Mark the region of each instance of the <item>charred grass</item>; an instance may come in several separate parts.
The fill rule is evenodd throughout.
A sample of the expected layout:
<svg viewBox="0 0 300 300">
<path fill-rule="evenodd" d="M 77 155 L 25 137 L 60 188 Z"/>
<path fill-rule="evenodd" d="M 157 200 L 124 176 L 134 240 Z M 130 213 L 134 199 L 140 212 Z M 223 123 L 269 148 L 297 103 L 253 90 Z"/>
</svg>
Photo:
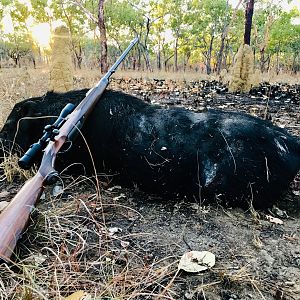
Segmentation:
<svg viewBox="0 0 300 300">
<path fill-rule="evenodd" d="M 79 299 L 119 300 L 124 299 L 223 299 L 280 299 L 295 300 L 300 298 L 300 273 L 299 210 L 300 180 L 296 179 L 284 202 L 289 216 L 284 218 L 284 226 L 273 224 L 265 219 L 266 212 L 244 211 L 196 203 L 189 203 L 181 199 L 166 200 L 134 190 L 112 185 L 111 178 L 100 176 L 98 186 L 94 178 L 81 177 L 73 178 L 62 175 L 58 190 L 49 186 L 31 217 L 30 224 L 19 242 L 12 264 L 0 264 L 0 299 L 63 299 L 76 291 L 84 291 L 88 294 Z M 275 99 L 261 95 L 249 97 L 229 94 L 218 84 L 189 84 L 196 78 L 182 78 L 178 77 L 170 79 L 168 74 L 154 74 L 141 78 L 140 74 L 126 74 L 119 72 L 120 79 L 112 81 L 111 88 L 119 88 L 149 101 L 170 106 L 179 104 L 196 110 L 209 106 L 229 110 L 247 111 L 263 118 L 270 114 L 274 123 L 286 127 L 295 134 L 300 135 L 299 97 L 289 101 L 287 97 Z M 47 89 L 47 72 L 43 70 L 17 70 L 13 75 L 7 76 L 1 69 L 1 117 L 3 122 L 15 103 L 26 98 L 43 94 Z M 177 270 L 178 261 L 181 255 L 190 250 L 209 250 L 215 254 L 217 263 L 211 270 L 200 274 L 190 274 Z M 24 179 L 20 178 L 14 159 L 1 166 L 2 172 L 6 171 L 11 181 L 1 179 L 0 201 L 9 201 L 17 191 Z M 81 72 L 76 75 L 76 87 L 90 87 L 100 78 L 97 72 Z M 162 80 L 156 80 L 160 75 Z M 296 204 L 292 210 L 292 203 Z"/>
</svg>

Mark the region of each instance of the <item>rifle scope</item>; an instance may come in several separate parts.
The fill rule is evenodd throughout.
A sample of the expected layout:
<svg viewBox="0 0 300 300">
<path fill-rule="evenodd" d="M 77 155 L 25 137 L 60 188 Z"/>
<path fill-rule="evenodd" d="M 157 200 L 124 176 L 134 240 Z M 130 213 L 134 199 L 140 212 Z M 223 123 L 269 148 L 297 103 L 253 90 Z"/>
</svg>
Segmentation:
<svg viewBox="0 0 300 300">
<path fill-rule="evenodd" d="M 67 115 L 68 115 L 74 110 L 75 106 L 74 104 L 70 103 L 68 103 L 63 109 L 60 114 L 59 116 L 56 120 L 52 125 L 46 125 L 44 128 L 43 135 L 39 140 L 38 142 L 31 145 L 30 147 L 20 159 L 19 158 L 18 164 L 21 168 L 27 170 L 31 168 L 36 160 L 45 148 L 50 140 L 53 140 L 55 136 L 59 134 L 59 129 L 63 124 Z"/>
</svg>

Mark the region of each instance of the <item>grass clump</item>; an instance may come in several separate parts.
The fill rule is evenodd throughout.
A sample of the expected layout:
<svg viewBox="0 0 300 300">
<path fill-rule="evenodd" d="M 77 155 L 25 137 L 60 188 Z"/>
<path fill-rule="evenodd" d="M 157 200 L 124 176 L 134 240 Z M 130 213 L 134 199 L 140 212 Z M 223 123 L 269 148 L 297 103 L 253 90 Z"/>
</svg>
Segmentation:
<svg viewBox="0 0 300 300">
<path fill-rule="evenodd" d="M 145 253 L 134 248 L 134 241 L 138 238 L 137 234 L 121 231 L 113 235 L 105 223 L 105 217 L 110 219 L 114 216 L 120 216 L 129 212 L 139 217 L 141 215 L 129 208 L 111 203 L 111 199 L 102 196 L 103 201 L 98 199 L 97 194 L 92 192 L 95 187 L 88 178 L 77 178 L 64 187 L 64 193 L 55 197 L 46 189 L 46 198 L 33 213 L 31 223 L 20 241 L 16 250 L 15 268 L 9 267 L 5 264 L 0 265 L 0 298 L 4 300 L 13 299 L 62 299 L 79 290 L 86 291 L 94 299 L 151 299 L 159 295 L 175 270 L 174 258 L 168 257 L 150 263 L 145 258 Z M 167 291 L 161 299 L 172 299 Z M 83 191 L 74 193 L 74 189 Z"/>
<path fill-rule="evenodd" d="M 7 153 L 3 151 L 4 155 L 0 159 L 0 171 L 1 173 L 0 177 L 0 181 L 6 181 L 9 183 L 15 182 L 13 181 L 17 179 L 23 180 L 27 180 L 33 176 L 35 172 L 35 169 L 29 170 L 25 170 L 21 168 L 18 166 L 18 162 L 19 158 L 17 154 L 13 154 L 9 152 Z"/>
</svg>

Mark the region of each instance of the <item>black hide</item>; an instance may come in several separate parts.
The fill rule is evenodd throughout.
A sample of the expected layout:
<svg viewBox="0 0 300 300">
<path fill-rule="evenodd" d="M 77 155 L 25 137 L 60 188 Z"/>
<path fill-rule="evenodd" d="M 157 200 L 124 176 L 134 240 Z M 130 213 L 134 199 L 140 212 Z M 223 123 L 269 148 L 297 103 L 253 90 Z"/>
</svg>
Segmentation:
<svg viewBox="0 0 300 300">
<path fill-rule="evenodd" d="M 165 108 L 148 104 L 135 97 L 120 92 L 106 91 L 83 127 L 82 132 L 91 151 L 96 164 L 97 172 L 119 174 L 118 178 L 123 183 L 136 185 L 145 191 L 165 196 L 179 195 L 198 200 L 212 200 L 219 199 L 225 205 L 247 207 L 251 199 L 255 208 L 262 208 L 270 207 L 288 187 L 300 168 L 300 146 L 299 139 L 290 135 L 286 130 L 274 126 L 269 122 L 245 114 L 212 110 L 198 113 L 182 108 Z M 42 128 L 55 119 L 24 119 L 19 122 L 19 130 L 16 134 L 16 126 L 20 118 L 57 115 L 67 102 L 78 103 L 84 97 L 87 90 L 69 92 L 64 94 L 48 93 L 42 97 L 29 99 L 15 105 L 0 135 L 3 140 L 12 140 L 16 137 L 15 141 L 24 151 L 41 136 Z M 83 140 L 79 135 L 70 151 L 60 155 L 57 168 L 61 170 L 71 164 L 81 163 L 88 175 L 93 173 L 90 157 Z M 84 169 L 78 165 L 69 168 L 69 172 L 74 173 Z"/>
</svg>

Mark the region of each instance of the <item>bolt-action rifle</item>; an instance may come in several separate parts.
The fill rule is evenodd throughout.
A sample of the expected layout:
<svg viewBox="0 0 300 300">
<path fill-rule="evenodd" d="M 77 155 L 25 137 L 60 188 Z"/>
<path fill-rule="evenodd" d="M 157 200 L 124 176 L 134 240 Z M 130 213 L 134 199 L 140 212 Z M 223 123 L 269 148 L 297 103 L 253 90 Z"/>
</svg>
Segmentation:
<svg viewBox="0 0 300 300">
<path fill-rule="evenodd" d="M 46 185 L 52 184 L 56 182 L 59 174 L 55 169 L 55 162 L 56 156 L 66 141 L 70 141 L 75 134 L 81 127 L 108 85 L 110 76 L 115 72 L 117 68 L 137 42 L 139 38 L 135 38 L 130 44 L 120 57 L 98 83 L 95 87 L 91 89 L 77 107 L 70 103 L 65 106 L 55 123 L 51 125 L 47 125 L 44 129 L 43 135 L 37 143 L 33 144 L 19 161 L 20 168 L 29 169 L 34 163 L 38 155 L 43 152 L 42 159 L 38 171 L 32 178 L 28 180 L 0 215 L 0 260 L 9 261 L 18 240 L 21 234 L 24 230 L 28 222 L 30 214 L 36 203 L 39 199 Z"/>
</svg>

